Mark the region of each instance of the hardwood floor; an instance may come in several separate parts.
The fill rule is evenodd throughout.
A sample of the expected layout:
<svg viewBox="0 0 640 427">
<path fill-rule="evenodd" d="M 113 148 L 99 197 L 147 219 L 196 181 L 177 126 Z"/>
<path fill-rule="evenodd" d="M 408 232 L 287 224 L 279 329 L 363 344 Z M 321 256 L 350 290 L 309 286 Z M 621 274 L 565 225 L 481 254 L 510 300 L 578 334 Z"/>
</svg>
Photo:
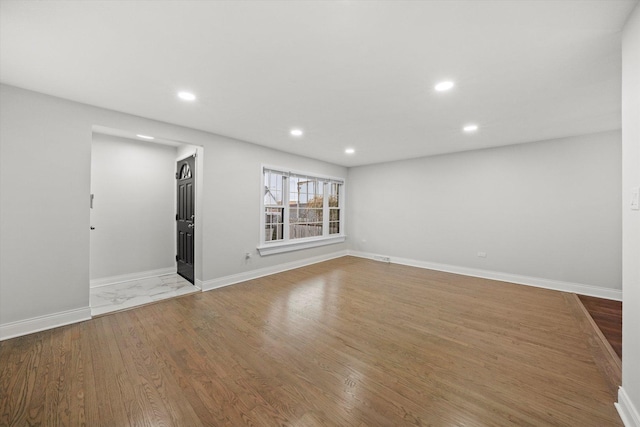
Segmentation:
<svg viewBox="0 0 640 427">
<path fill-rule="evenodd" d="M 178 298 L 7 341 L 0 343 L 0 426 L 53 425 L 124 426 L 130 425 L 227 426 L 394 426 L 398 425 L 447 426 L 622 426 L 613 404 L 617 391 L 599 369 L 591 345 L 572 306 L 575 296 L 565 293 L 354 258 L 346 257 L 207 292 Z"/>
<path fill-rule="evenodd" d="M 580 300 L 587 310 L 617 355 L 622 358 L 622 302 L 587 296 L 579 295 Z"/>
</svg>

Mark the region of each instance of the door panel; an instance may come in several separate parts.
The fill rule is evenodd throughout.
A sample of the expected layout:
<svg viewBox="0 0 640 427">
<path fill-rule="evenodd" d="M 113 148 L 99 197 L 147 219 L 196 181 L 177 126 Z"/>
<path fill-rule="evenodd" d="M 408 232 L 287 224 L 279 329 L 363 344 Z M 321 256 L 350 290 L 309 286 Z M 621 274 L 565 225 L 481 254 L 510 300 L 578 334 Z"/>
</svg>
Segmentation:
<svg viewBox="0 0 640 427">
<path fill-rule="evenodd" d="M 195 171 L 195 157 L 192 156 L 177 162 L 177 172 L 176 176 L 177 188 L 177 201 L 176 218 L 177 224 L 176 228 L 177 232 L 177 253 L 176 257 L 177 265 L 177 273 L 193 284 L 194 282 L 194 238 L 195 226 L 194 193 Z"/>
</svg>

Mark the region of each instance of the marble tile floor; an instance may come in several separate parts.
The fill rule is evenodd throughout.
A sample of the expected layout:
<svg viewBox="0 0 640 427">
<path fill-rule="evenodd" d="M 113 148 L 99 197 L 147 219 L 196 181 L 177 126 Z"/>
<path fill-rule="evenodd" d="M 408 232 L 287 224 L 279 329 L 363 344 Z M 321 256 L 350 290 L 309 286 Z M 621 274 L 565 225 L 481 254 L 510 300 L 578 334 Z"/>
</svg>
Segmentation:
<svg viewBox="0 0 640 427">
<path fill-rule="evenodd" d="M 196 287 L 180 276 L 176 274 L 165 275 L 124 282 L 92 288 L 90 291 L 90 304 L 92 316 L 113 312 L 165 299 L 197 292 L 200 292 L 200 288 Z"/>
</svg>

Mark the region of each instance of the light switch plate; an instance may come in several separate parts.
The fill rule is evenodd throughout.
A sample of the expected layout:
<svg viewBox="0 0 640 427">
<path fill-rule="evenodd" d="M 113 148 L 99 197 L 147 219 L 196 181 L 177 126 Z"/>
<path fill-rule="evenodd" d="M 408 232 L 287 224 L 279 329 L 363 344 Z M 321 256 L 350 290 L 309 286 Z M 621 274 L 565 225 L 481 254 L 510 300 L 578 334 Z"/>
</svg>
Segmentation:
<svg viewBox="0 0 640 427">
<path fill-rule="evenodd" d="M 636 187 L 632 189 L 632 193 L 631 208 L 633 210 L 640 210 L 640 187 Z"/>
</svg>

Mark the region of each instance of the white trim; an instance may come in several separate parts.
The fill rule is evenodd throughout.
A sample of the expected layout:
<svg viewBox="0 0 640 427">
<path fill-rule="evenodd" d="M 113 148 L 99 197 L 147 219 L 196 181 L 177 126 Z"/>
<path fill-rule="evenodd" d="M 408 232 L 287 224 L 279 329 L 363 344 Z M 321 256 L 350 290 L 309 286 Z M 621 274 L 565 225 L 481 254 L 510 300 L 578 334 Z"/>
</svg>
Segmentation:
<svg viewBox="0 0 640 427">
<path fill-rule="evenodd" d="M 488 279 L 548 289 L 574 293 L 602 298 L 619 301 L 622 301 L 622 291 L 614 289 L 589 285 L 521 275 L 465 267 L 424 261 L 387 256 L 357 251 L 349 251 L 349 255 L 421 268 L 447 272 L 457 274 Z"/>
<path fill-rule="evenodd" d="M 261 164 L 261 174 L 264 175 L 264 170 L 266 169 L 274 172 L 286 174 L 292 174 L 301 176 L 317 178 L 321 180 L 327 180 L 342 184 L 344 184 L 346 180 L 344 177 L 330 176 L 317 173 L 313 172 L 297 170 L 284 167 L 275 166 L 267 164 Z"/>
<path fill-rule="evenodd" d="M 126 274 L 96 279 L 92 279 L 90 282 L 90 287 L 94 288 L 111 285 L 113 284 L 143 279 L 177 273 L 176 272 L 176 266 L 160 269 Z"/>
<path fill-rule="evenodd" d="M 330 237 L 314 238 L 312 240 L 306 239 L 298 239 L 282 242 L 266 243 L 257 247 L 260 255 L 264 256 L 281 253 L 294 251 L 328 245 L 340 243 L 345 241 L 346 236 L 342 235 L 335 235 Z"/>
<path fill-rule="evenodd" d="M 625 427 L 640 427 L 640 413 L 631 400 L 623 387 L 619 387 L 618 394 L 618 402 L 614 404 L 622 420 Z"/>
<path fill-rule="evenodd" d="M 188 158 L 193 156 L 195 160 L 197 157 L 197 147 L 195 146 L 193 146 L 194 150 L 192 152 L 190 151 L 186 154 L 181 157 L 177 157 L 176 160 L 176 168 L 177 169 L 177 163 Z M 193 145 L 191 144 L 183 144 L 186 145 Z M 176 173 L 179 172 L 176 169 L 176 172 Z"/>
<path fill-rule="evenodd" d="M 298 268 L 305 266 L 322 262 L 348 255 L 347 250 L 344 250 L 332 253 L 290 262 L 273 266 L 222 277 L 210 280 L 204 281 L 201 288 L 203 292 L 239 283 L 282 272 Z"/>
<path fill-rule="evenodd" d="M 91 311 L 89 307 L 86 307 L 78 309 L 70 310 L 19 321 L 0 325 L 0 341 L 41 331 L 50 329 L 91 319 Z"/>
</svg>

